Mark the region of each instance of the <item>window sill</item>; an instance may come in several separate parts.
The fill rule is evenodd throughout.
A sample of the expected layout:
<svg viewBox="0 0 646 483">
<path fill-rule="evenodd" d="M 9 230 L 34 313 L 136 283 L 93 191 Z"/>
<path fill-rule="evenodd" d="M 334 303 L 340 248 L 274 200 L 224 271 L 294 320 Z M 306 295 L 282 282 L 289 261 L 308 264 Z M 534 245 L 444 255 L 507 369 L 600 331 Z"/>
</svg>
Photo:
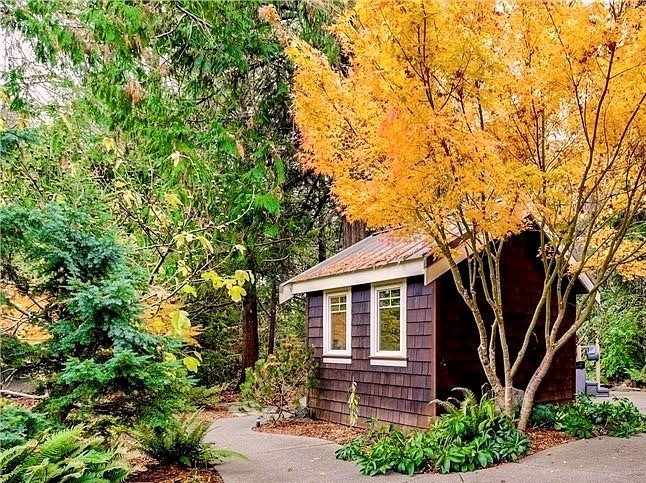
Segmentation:
<svg viewBox="0 0 646 483">
<path fill-rule="evenodd" d="M 352 363 L 352 360 L 350 356 L 323 356 L 322 361 L 322 363 L 327 364 L 344 364 L 348 365 Z"/>
<path fill-rule="evenodd" d="M 378 366 L 401 367 L 407 367 L 407 358 L 403 357 L 402 358 L 390 357 L 370 356 L 370 366 Z"/>
</svg>

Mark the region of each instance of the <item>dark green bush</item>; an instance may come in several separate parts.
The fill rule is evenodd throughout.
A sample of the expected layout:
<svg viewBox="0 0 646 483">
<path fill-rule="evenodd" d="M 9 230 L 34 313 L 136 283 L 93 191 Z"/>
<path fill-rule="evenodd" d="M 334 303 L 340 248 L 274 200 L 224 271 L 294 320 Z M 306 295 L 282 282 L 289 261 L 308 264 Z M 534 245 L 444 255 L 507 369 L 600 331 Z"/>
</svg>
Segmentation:
<svg viewBox="0 0 646 483">
<path fill-rule="evenodd" d="M 446 473 L 456 471 L 472 471 L 502 461 L 513 461 L 527 452 L 529 445 L 527 437 L 517 430 L 506 416 L 498 412 L 493 398 L 485 396 L 478 401 L 470 390 L 460 389 L 465 397 L 458 407 L 452 404 L 440 401 L 435 401 L 446 409 L 447 413 L 437 418 L 427 431 L 415 431 L 407 435 L 391 426 L 371 431 L 341 447 L 336 454 L 338 459 L 351 459 L 357 462 L 361 473 L 372 476 L 393 471 L 410 475 L 427 468 Z"/>
<path fill-rule="evenodd" d="M 164 426 L 157 427 L 141 426 L 137 429 L 135 436 L 142 450 L 162 464 L 179 464 L 185 467 L 193 467 L 207 464 L 215 460 L 231 456 L 243 456 L 232 451 L 216 449 L 210 444 L 203 441 L 210 427 L 210 422 L 199 419 L 199 411 L 192 415 L 177 420 L 173 419 Z"/>
<path fill-rule="evenodd" d="M 558 415 L 558 406 L 551 404 L 538 404 L 533 407 L 530 419 L 530 425 L 535 428 L 553 428 L 556 422 Z"/>
<path fill-rule="evenodd" d="M 538 404 L 534 409 L 531 420 L 534 427 L 545 427 L 560 430 L 578 438 L 588 438 L 601 435 L 608 435 L 616 437 L 628 437 L 646 430 L 646 416 L 640 413 L 636 406 L 626 398 L 615 398 L 611 401 L 595 402 L 590 396 L 579 394 L 572 404 L 559 406 Z"/>
<path fill-rule="evenodd" d="M 0 400 L 0 449 L 6 449 L 14 446 L 23 444 L 51 426 L 43 414 L 31 411 L 25 408 Z"/>
<path fill-rule="evenodd" d="M 172 338 L 153 335 L 145 329 L 141 320 L 140 290 L 143 286 L 139 275 L 128 262 L 124 249 L 113 234 L 97 230 L 84 214 L 69 213 L 54 205 L 38 210 L 11 205 L 0 207 L 0 229 L 3 235 L 0 251 L 5 275 L 22 292 L 34 295 L 47 294 L 49 302 L 36 317 L 48 328 L 53 338 L 44 343 L 49 371 L 47 389 L 50 395 L 42 408 L 58 419 L 67 423 L 95 421 L 102 418 L 118 418 L 127 423 L 143 419 L 154 425 L 162 424 L 178 409 L 186 410 L 184 397 L 186 389 L 193 383 L 181 361 L 167 356 L 179 350 L 182 342 Z"/>
<path fill-rule="evenodd" d="M 5 483 L 56 483 L 65 481 L 78 482 L 116 483 L 124 481 L 132 470 L 119 448 L 106 448 L 102 437 L 85 437 L 83 425 L 53 433 L 41 433 L 38 439 L 33 439 L 25 443 L 3 450 L 0 454 L 0 482 Z"/>
</svg>

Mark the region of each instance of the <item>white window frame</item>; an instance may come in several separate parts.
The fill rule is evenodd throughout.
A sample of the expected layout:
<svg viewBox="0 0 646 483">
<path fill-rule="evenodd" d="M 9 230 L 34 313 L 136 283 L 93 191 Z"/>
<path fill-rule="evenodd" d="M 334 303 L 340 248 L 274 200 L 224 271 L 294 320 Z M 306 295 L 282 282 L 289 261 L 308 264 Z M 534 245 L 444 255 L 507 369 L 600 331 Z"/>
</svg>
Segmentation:
<svg viewBox="0 0 646 483">
<path fill-rule="evenodd" d="M 370 338 L 370 364 L 373 365 L 406 367 L 407 363 L 407 346 L 406 341 L 407 311 L 406 302 L 407 298 L 406 285 L 406 280 L 398 280 L 385 283 L 375 284 L 371 286 Z M 400 351 L 378 351 L 379 335 L 379 304 L 378 295 L 381 290 L 400 289 Z"/>
<path fill-rule="evenodd" d="M 324 303 L 323 308 L 323 363 L 351 364 L 352 344 L 351 335 L 352 323 L 352 302 L 351 291 L 348 287 L 344 289 L 337 289 L 329 291 L 325 291 L 323 299 Z M 346 296 L 346 350 L 335 350 L 331 348 L 332 344 L 331 331 L 331 297 Z"/>
</svg>

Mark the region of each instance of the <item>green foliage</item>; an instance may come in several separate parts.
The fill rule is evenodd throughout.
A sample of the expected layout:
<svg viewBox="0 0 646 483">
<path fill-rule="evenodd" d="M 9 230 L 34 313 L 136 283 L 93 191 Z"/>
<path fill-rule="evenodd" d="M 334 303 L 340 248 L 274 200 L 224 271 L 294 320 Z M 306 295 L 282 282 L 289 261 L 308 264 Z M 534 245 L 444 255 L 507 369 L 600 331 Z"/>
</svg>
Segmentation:
<svg viewBox="0 0 646 483">
<path fill-rule="evenodd" d="M 241 378 L 239 335 L 221 329 L 221 311 L 230 301 L 205 283 L 200 273 L 214 269 L 230 274 L 239 268 L 258 274 L 257 289 L 263 307 L 270 307 L 271 290 L 266 289 L 313 262 L 338 239 L 338 218 L 332 208 L 327 179 L 301 171 L 296 155 L 297 136 L 291 114 L 290 83 L 292 68 L 271 28 L 259 19 L 256 12 L 265 0 L 213 1 L 176 0 L 119 2 L 105 1 L 31 0 L 27 2 L 9 2 L 3 11 L 2 25 L 10 37 L 34 48 L 27 65 L 41 62 L 61 99 L 55 95 L 49 105 L 30 97 L 29 70 L 20 65 L 3 72 L 9 110 L 47 118 L 49 122 L 39 124 L 29 150 L 18 152 L 16 138 L 27 131 L 0 132 L 0 148 L 10 145 L 12 158 L 1 172 L 0 198 L 39 207 L 51 200 L 75 210 L 91 213 L 107 210 L 121 229 L 140 247 L 132 255 L 148 274 L 148 280 L 185 299 L 190 318 L 212 331 L 199 340 L 206 356 L 200 373 L 210 384 Z M 335 65 L 339 62 L 339 50 L 325 24 L 333 14 L 328 2 L 277 2 L 282 15 L 301 36 L 324 50 Z M 240 320 L 240 307 L 232 310 L 236 323 Z"/>
<path fill-rule="evenodd" d="M 163 356 L 178 349 L 181 345 L 178 340 L 153 335 L 143 328 L 140 318 L 138 276 L 128 264 L 123 249 L 111 234 L 97 232 L 86 215 L 69 213 L 52 204 L 43 210 L 31 209 L 10 205 L 0 208 L 0 228 L 4 236 L 0 249 L 6 276 L 24 293 L 35 295 L 45 294 L 50 302 L 35 317 L 50 330 L 52 338 L 44 343 L 48 356 L 49 377 L 48 388 L 51 397 L 46 400 L 44 408 L 62 420 L 81 421 L 105 415 L 117 416 L 128 421 L 146 417 L 152 424 L 159 424 L 183 404 L 183 392 L 191 383 L 181 362 Z"/>
<path fill-rule="evenodd" d="M 306 347 L 295 337 L 287 337 L 282 342 L 276 353 L 268 356 L 266 360 L 260 359 L 253 369 L 247 369 L 245 381 L 241 386 L 241 395 L 243 400 L 255 407 L 261 409 L 272 407 L 276 409 L 279 418 L 286 412 L 294 413 L 298 408 L 300 399 L 307 395 L 310 389 L 316 386 L 315 371 L 316 365 L 312 355 L 312 350 Z"/>
<path fill-rule="evenodd" d="M 24 444 L 35 436 L 51 426 L 43 414 L 34 412 L 3 400 L 0 400 L 0 449 L 6 449 L 18 445 Z"/>
<path fill-rule="evenodd" d="M 338 459 L 351 459 L 356 461 L 362 474 L 373 476 L 393 471 L 410 475 L 427 468 L 446 473 L 456 471 L 472 471 L 502 461 L 514 461 L 527 452 L 529 445 L 528 439 L 514 427 L 512 422 L 504 415 L 496 411 L 495 400 L 488 396 L 484 396 L 478 401 L 472 392 L 465 389 L 459 389 L 465 398 L 456 406 L 448 402 L 434 401 L 443 407 L 447 412 L 436 419 L 428 430 L 416 431 L 406 434 L 391 426 L 373 430 L 341 447 L 336 454 Z"/>
<path fill-rule="evenodd" d="M 179 464 L 185 467 L 193 467 L 207 464 L 215 460 L 233 456 L 244 457 L 238 453 L 232 451 L 215 449 L 211 444 L 203 441 L 210 427 L 210 422 L 199 419 L 199 412 L 178 420 L 174 419 L 163 426 L 152 428 L 148 426 L 140 426 L 135 434 L 137 440 L 142 450 L 162 464 Z"/>
<path fill-rule="evenodd" d="M 25 342 L 20 340 L 18 337 L 6 334 L 0 333 L 0 383 L 2 383 L 8 372 L 14 372 L 19 373 L 24 369 L 35 362 L 38 354 L 38 349 Z"/>
<path fill-rule="evenodd" d="M 530 418 L 530 426 L 537 428 L 553 428 L 558 418 L 559 409 L 557 405 L 553 404 L 536 404 L 533 408 Z"/>
<path fill-rule="evenodd" d="M 635 405 L 628 398 L 613 398 L 613 401 L 596 402 L 589 396 L 579 394 L 573 404 L 559 406 L 538 404 L 534 407 L 531 419 L 532 423 L 535 427 L 552 427 L 558 430 L 562 430 L 569 434 L 578 438 L 589 438 L 594 436 L 605 435 L 617 437 L 628 437 L 646 431 L 646 415 L 641 414 Z"/>
<path fill-rule="evenodd" d="M 115 483 L 124 481 L 130 472 L 130 467 L 118 448 L 104 448 L 102 437 L 85 437 L 83 425 L 54 433 L 43 432 L 39 439 L 33 439 L 23 444 L 4 449 L 0 454 L 0 483 L 43 483 L 69 481 L 80 482 Z"/>
<path fill-rule="evenodd" d="M 589 341 L 599 338 L 602 352 L 601 362 L 602 376 L 609 381 L 630 381 L 641 385 L 646 384 L 646 303 L 646 287 L 642 282 L 625 283 L 615 279 L 604 287 L 602 299 L 594 314 L 580 331 L 579 338 L 585 341 Z"/>
</svg>

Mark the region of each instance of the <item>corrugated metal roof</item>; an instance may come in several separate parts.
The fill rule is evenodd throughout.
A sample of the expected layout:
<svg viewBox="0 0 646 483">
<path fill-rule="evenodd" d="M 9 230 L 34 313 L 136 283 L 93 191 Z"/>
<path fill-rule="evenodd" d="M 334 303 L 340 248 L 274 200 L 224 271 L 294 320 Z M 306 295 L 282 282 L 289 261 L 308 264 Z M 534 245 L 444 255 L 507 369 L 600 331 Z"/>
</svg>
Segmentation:
<svg viewBox="0 0 646 483">
<path fill-rule="evenodd" d="M 397 235 L 395 230 L 372 235 L 291 279 L 287 282 L 298 282 L 367 269 L 373 269 L 387 265 L 400 263 L 409 260 L 420 259 L 429 253 L 429 245 L 423 236 L 410 236 L 403 238 Z"/>
</svg>

